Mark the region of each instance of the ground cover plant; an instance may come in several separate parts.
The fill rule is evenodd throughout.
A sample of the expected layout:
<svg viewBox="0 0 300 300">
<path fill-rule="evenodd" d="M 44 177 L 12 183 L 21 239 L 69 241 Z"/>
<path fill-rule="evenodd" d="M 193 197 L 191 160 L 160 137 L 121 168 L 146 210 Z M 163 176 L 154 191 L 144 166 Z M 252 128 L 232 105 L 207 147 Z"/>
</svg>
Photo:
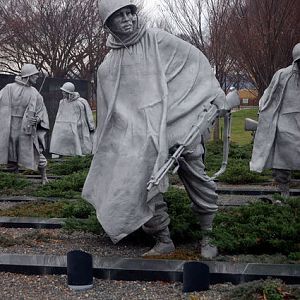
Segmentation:
<svg viewBox="0 0 300 300">
<path fill-rule="evenodd" d="M 278 204 L 267 203 L 260 201 L 256 203 L 232 209 L 220 210 L 216 216 L 212 235 L 221 255 L 233 255 L 237 254 L 252 255 L 262 255 L 278 253 L 286 256 L 291 260 L 296 261 L 300 261 L 300 218 L 299 214 L 300 206 L 300 197 L 283 200 Z M 103 233 L 94 209 L 91 205 L 82 199 L 77 200 L 51 201 L 36 202 L 32 204 L 18 205 L 12 208 L 4 210 L 0 210 L 0 215 L 5 216 L 24 216 L 47 217 L 56 217 L 67 218 L 65 229 L 72 231 L 80 230 L 92 232 L 98 234 Z M 190 207 L 190 201 L 184 189 L 173 187 L 164 195 L 169 207 L 169 212 L 171 220 L 170 229 L 172 237 L 177 244 L 196 241 L 200 239 L 202 233 L 199 228 L 197 217 L 192 211 Z"/>
<path fill-rule="evenodd" d="M 36 190 L 33 193 L 34 196 L 41 197 L 50 197 L 73 198 L 79 198 L 81 194 L 81 191 L 85 181 L 87 174 L 88 170 L 84 170 L 76 172 L 69 175 L 66 175 L 59 179 L 52 181 L 47 184 L 43 186 L 42 185 L 38 186 Z"/>
<path fill-rule="evenodd" d="M 25 245 L 30 246 L 34 246 L 35 241 L 36 242 L 51 242 L 51 237 L 49 234 L 38 232 L 40 231 L 35 230 L 31 233 L 25 234 L 20 237 L 12 237 L 11 235 L 0 233 L 0 247 L 5 247 L 3 248 L 11 247 L 17 245 L 23 246 Z"/>
<path fill-rule="evenodd" d="M 291 259 L 296 259 L 300 253 L 300 219 L 299 215 L 300 203 L 300 198 L 291 198 L 279 204 L 273 204 L 261 202 L 237 208 L 219 212 L 215 218 L 213 234 L 212 235 L 218 248 L 220 253 L 233 254 L 265 254 L 280 253 L 291 257 Z"/>
<path fill-rule="evenodd" d="M 84 170 L 88 170 L 90 166 L 92 158 L 92 155 L 86 155 L 88 156 L 83 156 L 67 157 L 59 159 L 62 161 L 57 160 L 53 161 L 49 160 L 48 172 L 55 175 L 70 175 L 70 174 Z"/>
<path fill-rule="evenodd" d="M 5 209 L 0 209 L 0 216 L 23 217 L 32 217 L 55 218 L 79 218 L 84 219 L 94 214 L 94 210 L 92 205 L 82 199 L 77 200 L 65 200 L 51 201 L 47 200 L 41 201 L 39 200 L 28 203 L 22 204 L 18 204 L 12 207 Z"/>
<path fill-rule="evenodd" d="M 226 170 L 218 179 L 219 181 L 232 184 L 243 184 L 260 183 L 272 178 L 271 177 L 271 173 L 268 170 L 261 173 L 252 172 L 249 168 L 249 163 L 251 159 L 253 145 L 249 144 L 241 145 L 235 143 L 231 143 L 228 158 L 228 164 Z M 207 143 L 206 146 L 205 164 L 208 175 L 212 176 L 220 167 L 222 163 L 222 159 L 223 143 Z"/>
<path fill-rule="evenodd" d="M 16 190 L 23 189 L 29 186 L 29 182 L 18 174 L 10 173 L 0 172 L 0 190 L 1 190 L 3 194 L 12 190 Z"/>
<path fill-rule="evenodd" d="M 300 299 L 300 291 L 299 287 L 295 286 L 288 286 L 280 280 L 274 279 L 269 279 L 263 280 L 254 281 L 247 283 L 241 284 L 235 287 L 228 292 L 224 299 L 225 300 L 285 300 L 289 299 L 291 300 L 295 299 Z"/>
</svg>

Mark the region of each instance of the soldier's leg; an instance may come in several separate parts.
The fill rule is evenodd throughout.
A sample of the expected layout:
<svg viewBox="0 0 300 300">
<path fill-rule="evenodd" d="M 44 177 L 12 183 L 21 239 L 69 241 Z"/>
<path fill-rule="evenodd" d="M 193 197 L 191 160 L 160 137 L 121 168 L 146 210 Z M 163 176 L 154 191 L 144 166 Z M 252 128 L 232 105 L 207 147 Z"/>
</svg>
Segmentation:
<svg viewBox="0 0 300 300">
<path fill-rule="evenodd" d="M 201 255 L 206 258 L 214 258 L 217 254 L 217 248 L 210 243 L 209 236 L 205 232 L 207 233 L 212 230 L 213 222 L 214 217 L 218 209 L 217 202 L 218 196 L 216 193 L 216 185 L 206 173 L 203 161 L 204 147 L 199 143 L 195 148 L 192 153 L 188 153 L 179 159 L 180 166 L 178 174 L 183 183 L 192 202 L 192 209 L 198 214 L 200 227 L 204 234 L 204 236 L 201 242 Z"/>
<path fill-rule="evenodd" d="M 290 170 L 280 169 L 272 169 L 272 175 L 276 183 L 278 184 L 279 190 L 281 192 L 281 196 L 286 198 L 290 196 L 289 190 L 289 186 L 291 179 L 291 172 Z"/>
<path fill-rule="evenodd" d="M 41 150 L 39 156 L 39 161 L 38 168 L 41 175 L 42 183 L 44 185 L 49 182 L 46 174 L 47 159 L 46 158 L 42 153 Z"/>
<path fill-rule="evenodd" d="M 152 249 L 147 252 L 142 255 L 144 256 L 155 256 L 163 254 L 167 254 L 173 252 L 175 249 L 174 245 L 170 237 L 170 234 L 168 226 L 170 222 L 169 216 L 167 212 L 167 205 L 164 199 L 162 194 L 159 194 L 150 200 L 155 204 L 155 213 L 153 217 L 149 221 L 143 225 L 143 230 L 148 234 L 152 235 L 156 241 L 155 245 Z"/>
</svg>

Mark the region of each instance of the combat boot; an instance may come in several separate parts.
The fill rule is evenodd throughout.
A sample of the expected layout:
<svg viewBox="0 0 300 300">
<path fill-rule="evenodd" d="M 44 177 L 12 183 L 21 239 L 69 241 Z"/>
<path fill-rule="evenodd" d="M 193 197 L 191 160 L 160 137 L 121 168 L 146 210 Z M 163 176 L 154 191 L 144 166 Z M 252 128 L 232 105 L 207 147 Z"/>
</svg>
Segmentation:
<svg viewBox="0 0 300 300">
<path fill-rule="evenodd" d="M 39 169 L 41 176 L 42 181 L 42 185 L 44 185 L 48 183 L 49 181 L 46 174 L 46 167 L 41 167 L 37 168 Z"/>
<path fill-rule="evenodd" d="M 278 187 L 282 197 L 285 198 L 286 198 L 290 197 L 289 184 L 287 183 L 284 184 L 280 183 Z"/>
<path fill-rule="evenodd" d="M 202 214 L 199 219 L 200 223 L 201 231 L 205 233 L 204 234 L 201 241 L 200 242 L 200 248 L 201 256 L 206 259 L 211 259 L 217 256 L 218 252 L 217 247 L 215 246 L 211 243 L 211 239 L 209 236 L 209 232 L 213 231 L 212 230 L 213 221 L 215 214 Z"/>
<path fill-rule="evenodd" d="M 175 247 L 172 240 L 171 240 L 169 231 L 168 226 L 167 228 L 155 234 L 154 233 L 154 238 L 156 241 L 156 243 L 154 247 L 153 248 L 142 255 L 143 257 L 152 256 L 158 256 L 160 255 L 169 254 L 175 251 Z"/>
<path fill-rule="evenodd" d="M 216 246 L 215 246 L 211 243 L 211 239 L 208 235 L 204 235 L 200 243 L 201 251 L 201 256 L 206 259 L 211 259 L 217 256 L 218 255 L 218 251 Z"/>
</svg>

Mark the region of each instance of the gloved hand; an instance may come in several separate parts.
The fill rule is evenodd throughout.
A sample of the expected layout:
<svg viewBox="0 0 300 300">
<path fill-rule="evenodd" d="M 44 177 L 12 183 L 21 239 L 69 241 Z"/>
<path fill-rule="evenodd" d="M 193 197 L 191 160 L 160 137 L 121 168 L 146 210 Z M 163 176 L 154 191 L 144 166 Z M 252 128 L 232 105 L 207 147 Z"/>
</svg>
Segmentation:
<svg viewBox="0 0 300 300">
<path fill-rule="evenodd" d="M 180 146 L 180 144 L 176 143 L 176 144 L 172 146 L 169 150 L 169 155 L 172 156 Z"/>
</svg>

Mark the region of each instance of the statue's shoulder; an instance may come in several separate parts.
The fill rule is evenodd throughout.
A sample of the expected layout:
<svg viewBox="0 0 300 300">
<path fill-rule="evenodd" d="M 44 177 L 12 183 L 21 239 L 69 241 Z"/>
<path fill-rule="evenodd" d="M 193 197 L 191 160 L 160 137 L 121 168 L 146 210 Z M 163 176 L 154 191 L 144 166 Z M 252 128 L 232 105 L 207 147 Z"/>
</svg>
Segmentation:
<svg viewBox="0 0 300 300">
<path fill-rule="evenodd" d="M 17 83 L 15 82 L 11 83 L 9 83 L 5 85 L 3 89 L 12 89 L 17 86 Z"/>
<path fill-rule="evenodd" d="M 31 86 L 30 89 L 31 87 L 31 92 L 38 97 L 41 97 L 42 99 L 42 95 L 40 93 L 35 87 Z"/>
<path fill-rule="evenodd" d="M 276 71 L 273 77 L 273 78 L 277 78 L 280 77 L 280 78 L 284 78 L 289 75 L 292 71 L 293 70 L 293 66 L 291 64 L 290 66 L 283 68 L 280 69 Z"/>
<path fill-rule="evenodd" d="M 146 34 L 150 36 L 154 36 L 159 38 L 160 37 L 172 36 L 173 35 L 161 29 L 157 28 L 147 28 L 146 30 Z"/>
<path fill-rule="evenodd" d="M 85 105 L 88 105 L 88 102 L 85 98 L 79 97 L 77 100 L 81 103 Z"/>
</svg>

